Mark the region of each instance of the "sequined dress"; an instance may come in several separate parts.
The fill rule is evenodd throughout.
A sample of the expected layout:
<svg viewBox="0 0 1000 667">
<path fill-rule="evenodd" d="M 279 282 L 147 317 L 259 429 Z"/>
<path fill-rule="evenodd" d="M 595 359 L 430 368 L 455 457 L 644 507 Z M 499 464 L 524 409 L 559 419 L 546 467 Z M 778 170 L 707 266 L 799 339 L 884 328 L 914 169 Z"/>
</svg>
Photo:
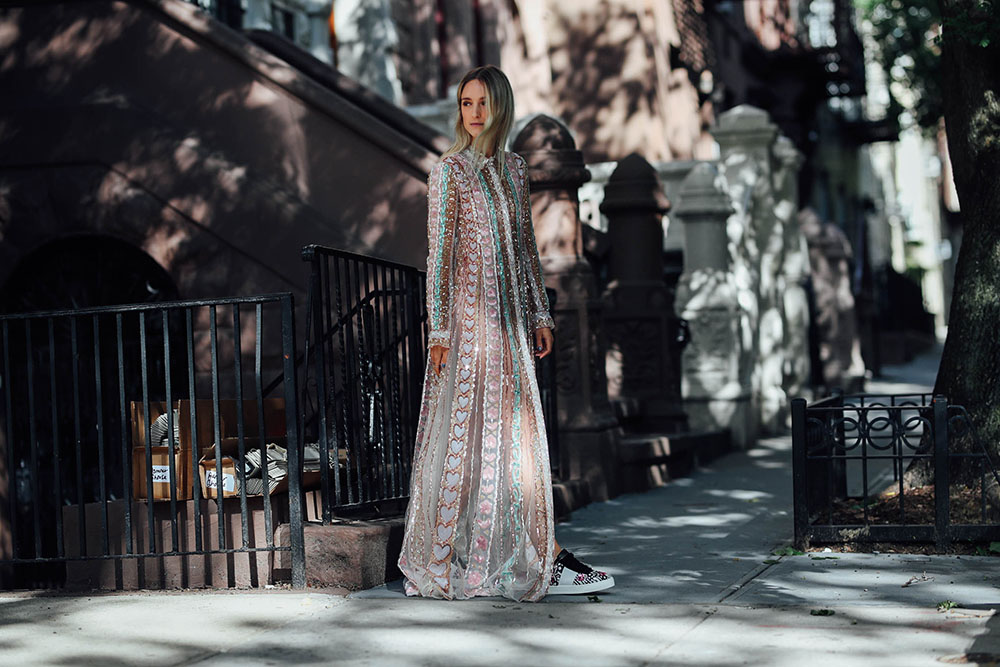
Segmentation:
<svg viewBox="0 0 1000 667">
<path fill-rule="evenodd" d="M 538 600 L 546 594 L 554 558 L 551 478 L 545 430 L 535 376 L 533 347 L 535 329 L 552 326 L 532 225 L 525 162 L 519 155 L 507 152 L 499 169 L 494 158 L 482 165 L 469 150 L 443 158 L 429 176 L 427 295 L 430 344 L 449 347 L 448 361 L 441 375 L 427 368 L 418 427 L 404 540 L 399 562 L 408 595 L 454 599 L 497 594 L 518 600 Z"/>
</svg>

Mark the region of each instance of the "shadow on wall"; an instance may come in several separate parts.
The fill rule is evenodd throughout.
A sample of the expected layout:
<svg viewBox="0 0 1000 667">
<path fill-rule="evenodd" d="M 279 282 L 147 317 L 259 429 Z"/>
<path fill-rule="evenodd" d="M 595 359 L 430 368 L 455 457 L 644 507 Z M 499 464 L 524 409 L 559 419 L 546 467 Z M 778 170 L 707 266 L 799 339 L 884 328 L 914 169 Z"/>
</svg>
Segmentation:
<svg viewBox="0 0 1000 667">
<path fill-rule="evenodd" d="M 588 163 L 619 159 L 632 152 L 638 152 L 651 161 L 673 159 L 672 151 L 690 152 L 693 138 L 685 135 L 693 129 L 681 125 L 698 115 L 698 99 L 686 99 L 679 88 L 687 77 L 686 70 L 672 70 L 667 59 L 654 57 L 654 53 L 668 46 L 657 41 L 665 36 L 650 33 L 650 24 L 624 3 L 609 2 L 605 0 L 586 0 L 548 8 L 552 15 L 549 19 L 550 43 L 558 45 L 551 56 L 555 110 L 573 131 Z M 667 125 L 676 125 L 671 130 L 677 136 L 667 136 Z M 667 117 L 671 112 L 677 117 L 672 120 Z M 681 92 L 679 99 L 669 97 Z"/>
<path fill-rule="evenodd" d="M 130 0 L 114 3 L 29 3 L 0 10 L 0 88 L 19 92 L 0 112 L 0 284 L 4 283 L 18 260 L 50 240 L 73 233 L 110 234 L 145 251 L 170 274 L 183 298 L 294 290 L 303 296 L 307 273 L 298 256 L 302 245 L 320 243 L 422 265 L 425 255 L 424 234 L 425 178 L 436 156 L 338 95 L 181 1 Z"/>
</svg>

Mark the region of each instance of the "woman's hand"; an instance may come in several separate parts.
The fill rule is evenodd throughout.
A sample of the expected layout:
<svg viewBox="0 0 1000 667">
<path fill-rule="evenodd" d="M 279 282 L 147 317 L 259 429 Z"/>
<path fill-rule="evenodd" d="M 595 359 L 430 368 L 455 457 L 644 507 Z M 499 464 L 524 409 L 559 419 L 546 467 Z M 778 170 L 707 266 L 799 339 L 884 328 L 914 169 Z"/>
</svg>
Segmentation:
<svg viewBox="0 0 1000 667">
<path fill-rule="evenodd" d="M 447 360 L 449 349 L 445 347 L 436 345 L 431 347 L 429 353 L 431 366 L 438 375 L 443 371 Z"/>
<path fill-rule="evenodd" d="M 549 354 L 553 350 L 554 337 L 551 329 L 547 327 L 543 327 L 535 330 L 535 342 L 536 344 L 535 351 L 537 358 L 543 358 Z"/>
</svg>

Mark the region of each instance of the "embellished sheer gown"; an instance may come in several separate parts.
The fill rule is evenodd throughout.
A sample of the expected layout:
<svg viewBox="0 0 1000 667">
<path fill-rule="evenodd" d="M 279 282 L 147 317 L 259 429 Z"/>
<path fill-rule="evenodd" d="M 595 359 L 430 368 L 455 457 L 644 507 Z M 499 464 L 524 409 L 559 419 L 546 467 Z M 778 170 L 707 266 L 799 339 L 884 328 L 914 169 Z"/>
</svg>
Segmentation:
<svg viewBox="0 0 1000 667">
<path fill-rule="evenodd" d="M 443 373 L 427 367 L 417 434 L 403 548 L 399 559 L 407 594 L 452 599 L 499 595 L 518 600 L 538 600 L 547 593 L 554 557 L 551 477 L 545 431 L 534 367 L 534 330 L 552 325 L 532 226 L 525 161 L 514 153 L 504 153 L 502 166 L 466 151 L 443 158 L 429 176 L 427 299 L 429 319 L 429 344 L 450 348 Z"/>
</svg>

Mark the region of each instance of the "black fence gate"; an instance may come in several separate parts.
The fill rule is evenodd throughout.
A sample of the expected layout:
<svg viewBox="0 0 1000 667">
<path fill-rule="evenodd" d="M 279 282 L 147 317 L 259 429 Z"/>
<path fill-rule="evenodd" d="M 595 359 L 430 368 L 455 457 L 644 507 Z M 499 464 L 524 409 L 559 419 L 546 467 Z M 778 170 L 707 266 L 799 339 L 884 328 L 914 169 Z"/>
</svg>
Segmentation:
<svg viewBox="0 0 1000 667">
<path fill-rule="evenodd" d="M 86 585 L 149 586 L 152 578 L 178 586 L 233 584 L 262 585 L 287 570 L 294 586 L 304 586 L 300 450 L 295 369 L 295 337 L 292 294 L 275 295 L 0 316 L 0 467 L 7 470 L 0 478 L 0 582 L 21 586 Z M 250 468 L 256 450 L 258 460 L 281 459 Z"/>
</svg>

